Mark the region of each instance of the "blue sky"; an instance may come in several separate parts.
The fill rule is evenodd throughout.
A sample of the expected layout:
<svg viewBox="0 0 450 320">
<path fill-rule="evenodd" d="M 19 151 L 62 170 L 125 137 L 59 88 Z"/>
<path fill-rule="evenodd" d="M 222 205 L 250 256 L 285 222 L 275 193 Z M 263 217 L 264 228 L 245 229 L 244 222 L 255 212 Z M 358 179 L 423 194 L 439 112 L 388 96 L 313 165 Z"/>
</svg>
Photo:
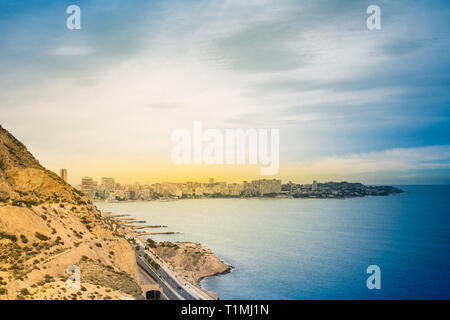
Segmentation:
<svg viewBox="0 0 450 320">
<path fill-rule="evenodd" d="M 167 167 L 171 149 L 170 133 L 177 128 L 191 128 L 193 120 L 202 120 L 205 126 L 216 128 L 280 128 L 281 178 L 298 181 L 347 179 L 373 183 L 450 183 L 450 89 L 450 3 L 446 1 L 265 1 L 110 1 L 1 1 L 0 9 L 0 123 L 24 142 L 43 164 L 54 170 L 67 166 L 74 184 L 83 175 L 112 175 L 131 182 L 142 176 L 142 182 L 164 179 L 172 180 L 186 176 L 191 169 Z M 82 30 L 68 30 L 65 25 L 67 5 L 79 4 L 82 14 Z M 366 9 L 371 3 L 381 7 L 382 30 L 371 31 L 366 28 Z M 243 173 L 235 168 L 200 168 L 207 174 L 238 181 Z M 256 168 L 248 174 L 255 177 Z"/>
</svg>

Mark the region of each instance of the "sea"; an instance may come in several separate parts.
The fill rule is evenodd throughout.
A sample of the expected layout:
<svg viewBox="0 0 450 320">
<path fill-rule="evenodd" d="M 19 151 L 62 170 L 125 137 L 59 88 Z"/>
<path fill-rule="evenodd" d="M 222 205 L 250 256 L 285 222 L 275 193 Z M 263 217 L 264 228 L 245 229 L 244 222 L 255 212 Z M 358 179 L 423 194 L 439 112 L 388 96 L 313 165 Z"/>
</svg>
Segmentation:
<svg viewBox="0 0 450 320">
<path fill-rule="evenodd" d="M 167 225 L 168 228 L 150 230 L 180 232 L 179 234 L 151 236 L 156 241 L 185 241 L 201 243 L 211 248 L 220 259 L 234 267 L 231 273 L 205 278 L 201 283 L 202 288 L 216 292 L 221 299 L 389 299 L 450 299 L 450 186 L 431 186 L 396 186 L 406 192 L 397 195 L 341 199 L 198 199 L 171 201 L 128 202 L 112 203 L 100 202 L 95 204 L 101 210 L 121 214 L 127 214 L 152 224 Z M 370 276 L 379 278 L 379 288 L 369 289 L 367 283 Z M 379 266 L 379 273 L 373 275 L 368 266 Z"/>
</svg>

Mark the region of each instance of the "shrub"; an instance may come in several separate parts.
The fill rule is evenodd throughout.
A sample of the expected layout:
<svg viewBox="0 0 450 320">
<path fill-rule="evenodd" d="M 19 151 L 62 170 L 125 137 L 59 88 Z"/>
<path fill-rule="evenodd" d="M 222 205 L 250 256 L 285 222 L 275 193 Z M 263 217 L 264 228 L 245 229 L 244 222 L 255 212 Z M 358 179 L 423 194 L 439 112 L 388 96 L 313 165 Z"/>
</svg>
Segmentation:
<svg viewBox="0 0 450 320">
<path fill-rule="evenodd" d="M 25 295 L 23 296 L 28 295 L 30 294 L 30 293 L 28 289 L 26 288 L 24 288 L 20 290 L 21 295 Z"/>
<path fill-rule="evenodd" d="M 156 248 L 156 242 L 153 240 L 149 238 L 148 237 L 147 242 L 151 248 Z"/>
<path fill-rule="evenodd" d="M 14 242 L 17 242 L 17 236 L 8 234 L 4 232 L 0 232 L 0 239 L 2 238 L 10 240 Z"/>
<path fill-rule="evenodd" d="M 52 276 L 48 274 L 47 273 L 44 277 L 44 281 L 47 283 L 49 283 L 53 281 L 54 280 Z"/>
<path fill-rule="evenodd" d="M 28 240 L 26 236 L 24 235 L 20 235 L 21 240 L 24 244 L 28 243 Z"/>
<path fill-rule="evenodd" d="M 95 243 L 96 246 L 101 248 L 102 246 L 102 244 L 100 243 Z"/>
<path fill-rule="evenodd" d="M 158 270 L 160 268 L 159 264 L 154 261 L 150 258 L 147 258 L 148 263 L 156 270 Z"/>
<path fill-rule="evenodd" d="M 38 232 L 35 233 L 36 238 L 40 239 L 38 240 L 46 241 L 50 239 L 50 238 Z"/>
</svg>

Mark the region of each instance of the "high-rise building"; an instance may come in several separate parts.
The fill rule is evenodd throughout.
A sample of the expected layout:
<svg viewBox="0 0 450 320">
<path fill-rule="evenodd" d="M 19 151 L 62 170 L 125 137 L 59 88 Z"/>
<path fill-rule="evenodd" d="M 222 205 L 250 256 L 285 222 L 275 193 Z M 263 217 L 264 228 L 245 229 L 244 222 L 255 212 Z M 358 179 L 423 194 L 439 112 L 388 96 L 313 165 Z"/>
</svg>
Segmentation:
<svg viewBox="0 0 450 320">
<path fill-rule="evenodd" d="M 96 184 L 91 177 L 83 177 L 81 183 L 81 191 L 87 196 L 91 199 L 93 199 L 95 195 Z"/>
<path fill-rule="evenodd" d="M 271 194 L 277 194 L 281 193 L 281 180 L 274 179 L 268 180 L 270 179 L 261 179 L 263 180 L 258 180 L 252 181 L 252 187 L 256 193 L 259 193 L 260 195 Z"/>
<path fill-rule="evenodd" d="M 81 181 L 81 186 L 82 190 L 80 191 L 83 191 L 90 188 L 94 185 L 93 178 L 91 177 L 83 177 Z"/>
<path fill-rule="evenodd" d="M 212 185 L 214 184 L 214 178 L 209 178 L 209 184 Z"/>
<path fill-rule="evenodd" d="M 115 180 L 114 178 L 102 177 L 102 180 L 101 185 L 103 190 L 110 191 L 114 191 L 115 189 Z"/>
<path fill-rule="evenodd" d="M 67 182 L 67 169 L 60 169 L 60 175 L 61 179 L 65 182 Z"/>
<path fill-rule="evenodd" d="M 317 191 L 317 181 L 314 180 L 312 186 L 312 191 Z"/>
</svg>

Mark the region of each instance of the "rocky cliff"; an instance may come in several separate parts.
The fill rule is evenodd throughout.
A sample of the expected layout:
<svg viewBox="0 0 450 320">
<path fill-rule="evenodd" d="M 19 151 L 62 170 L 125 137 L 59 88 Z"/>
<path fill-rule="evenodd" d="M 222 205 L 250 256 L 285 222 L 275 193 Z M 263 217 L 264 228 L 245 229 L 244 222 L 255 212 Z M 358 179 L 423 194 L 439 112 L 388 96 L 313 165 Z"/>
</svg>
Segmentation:
<svg viewBox="0 0 450 320">
<path fill-rule="evenodd" d="M 139 280 L 139 276 L 133 251 L 125 238 L 122 230 L 104 218 L 96 208 L 86 197 L 66 183 L 55 174 L 41 166 L 25 146 L 0 126 L 0 299 L 117 299 L 123 297 L 143 298 Z M 66 270 L 70 268 L 80 270 L 80 284 L 70 287 L 66 282 L 71 275 Z"/>
<path fill-rule="evenodd" d="M 28 204 L 55 203 L 60 201 L 76 204 L 86 204 L 86 199 L 83 200 L 81 194 L 67 184 L 54 173 L 42 167 L 39 163 L 20 141 L 16 139 L 7 131 L 0 126 L 0 201 L 9 204 Z"/>
<path fill-rule="evenodd" d="M 206 277 L 228 273 L 233 268 L 222 261 L 208 248 L 198 243 L 186 242 L 159 242 L 154 244 L 153 248 L 154 252 L 171 266 L 175 272 L 183 277 L 187 281 L 195 285 L 200 286 L 200 281 Z M 215 296 L 217 295 L 212 292 L 208 292 Z"/>
</svg>

